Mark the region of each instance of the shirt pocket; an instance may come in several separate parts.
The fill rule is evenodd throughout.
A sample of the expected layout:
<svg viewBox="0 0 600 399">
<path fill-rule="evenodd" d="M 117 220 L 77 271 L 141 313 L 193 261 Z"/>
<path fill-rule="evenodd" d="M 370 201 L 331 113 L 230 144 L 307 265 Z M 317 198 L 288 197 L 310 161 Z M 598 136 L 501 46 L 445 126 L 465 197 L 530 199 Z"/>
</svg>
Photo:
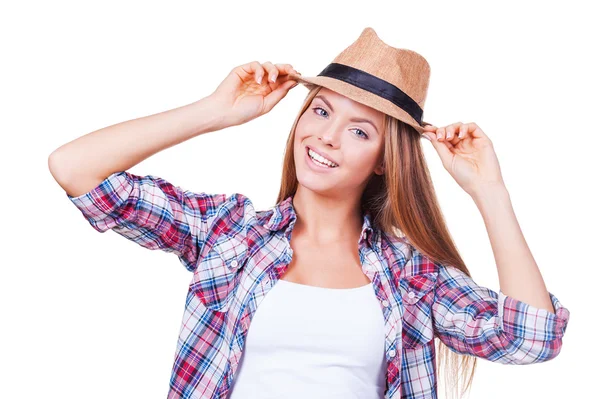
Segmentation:
<svg viewBox="0 0 600 399">
<path fill-rule="evenodd" d="M 239 272 L 245 262 L 248 251 L 248 246 L 245 238 L 238 234 L 233 236 L 224 234 L 216 240 L 206 255 L 200 259 L 198 266 L 194 273 L 191 285 L 192 290 L 200 299 L 207 308 L 215 311 L 226 312 L 233 297 L 240 278 Z"/>
<path fill-rule="evenodd" d="M 399 281 L 399 286 L 404 308 L 403 315 L 402 337 L 403 347 L 408 348 L 416 348 L 429 342 L 434 338 L 434 334 L 432 312 L 432 307 L 434 300 L 437 272 L 414 275 L 404 278 Z"/>
</svg>

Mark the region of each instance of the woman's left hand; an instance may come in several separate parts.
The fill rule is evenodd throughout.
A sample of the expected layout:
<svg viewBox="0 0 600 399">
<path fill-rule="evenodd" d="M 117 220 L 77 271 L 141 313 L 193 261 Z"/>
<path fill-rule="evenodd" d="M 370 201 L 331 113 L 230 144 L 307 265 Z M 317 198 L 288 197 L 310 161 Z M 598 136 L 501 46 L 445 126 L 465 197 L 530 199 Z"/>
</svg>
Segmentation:
<svg viewBox="0 0 600 399">
<path fill-rule="evenodd" d="M 424 133 L 430 140 L 441 159 L 444 167 L 464 190 L 472 196 L 479 190 L 491 185 L 495 186 L 504 185 L 498 160 L 491 141 L 484 133 L 480 127 L 474 123 L 466 123 L 458 122 L 447 126 L 438 128 L 432 125 L 426 125 Z"/>
</svg>

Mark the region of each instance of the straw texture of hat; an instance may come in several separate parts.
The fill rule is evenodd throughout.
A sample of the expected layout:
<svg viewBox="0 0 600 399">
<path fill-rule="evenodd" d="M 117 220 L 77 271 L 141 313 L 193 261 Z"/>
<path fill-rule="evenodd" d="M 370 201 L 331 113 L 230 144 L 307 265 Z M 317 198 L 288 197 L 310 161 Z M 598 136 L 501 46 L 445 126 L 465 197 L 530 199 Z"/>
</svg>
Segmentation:
<svg viewBox="0 0 600 399">
<path fill-rule="evenodd" d="M 384 43 L 377 35 L 373 28 L 367 27 L 355 41 L 345 49 L 316 77 L 306 77 L 290 73 L 290 78 L 296 80 L 311 90 L 315 85 L 322 86 L 398 119 L 413 127 L 420 133 L 424 132 L 423 126 L 431 124 L 422 120 L 425 101 L 429 84 L 430 66 L 423 56 L 411 50 L 396 48 Z"/>
</svg>

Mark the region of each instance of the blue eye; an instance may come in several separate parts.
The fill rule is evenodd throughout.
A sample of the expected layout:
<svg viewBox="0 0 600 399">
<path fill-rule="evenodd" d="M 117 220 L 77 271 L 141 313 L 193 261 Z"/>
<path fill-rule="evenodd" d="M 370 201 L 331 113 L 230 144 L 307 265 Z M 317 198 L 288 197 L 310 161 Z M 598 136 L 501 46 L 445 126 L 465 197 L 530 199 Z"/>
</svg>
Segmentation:
<svg viewBox="0 0 600 399">
<path fill-rule="evenodd" d="M 321 107 L 316 107 L 312 108 L 314 112 L 321 116 L 327 116 L 318 112 L 317 110 L 322 110 L 326 115 L 327 113 L 328 112 Z M 357 128 L 358 129 L 352 129 L 361 133 L 363 138 L 368 139 L 368 135 L 363 131 L 362 130 Z"/>
<path fill-rule="evenodd" d="M 364 135 L 364 138 L 368 138 L 368 134 L 367 136 L 366 133 L 360 129 L 352 129 L 360 132 Z"/>
<path fill-rule="evenodd" d="M 316 107 L 312 109 L 315 110 L 319 110 L 319 109 L 325 112 L 326 114 L 327 112 L 327 111 L 320 107 Z M 318 115 L 325 116 L 321 114 L 317 112 Z"/>
</svg>

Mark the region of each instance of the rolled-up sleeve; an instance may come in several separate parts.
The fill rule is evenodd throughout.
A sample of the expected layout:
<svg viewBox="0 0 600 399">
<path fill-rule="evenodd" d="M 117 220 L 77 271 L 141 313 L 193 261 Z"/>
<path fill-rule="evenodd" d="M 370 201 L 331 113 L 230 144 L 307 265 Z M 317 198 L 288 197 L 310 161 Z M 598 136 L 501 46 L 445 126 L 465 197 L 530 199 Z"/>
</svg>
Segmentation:
<svg viewBox="0 0 600 399">
<path fill-rule="evenodd" d="M 112 174 L 88 192 L 76 197 L 66 195 L 80 211 L 94 229 L 100 232 L 112 230 L 124 237 L 146 248 L 153 250 L 157 249 L 176 254 L 187 270 L 194 271 L 197 265 L 199 251 L 209 230 L 218 222 L 219 208 L 229 203 L 233 205 L 236 201 L 236 195 L 197 193 L 182 189 L 159 177 L 150 175 L 140 176 L 124 171 Z"/>
<path fill-rule="evenodd" d="M 561 304 L 557 297 L 549 292 L 549 296 L 554 308 L 554 313 L 542 308 L 537 308 L 515 298 L 479 285 L 467 274 L 458 269 L 438 264 L 439 271 L 435 289 L 433 308 L 434 327 L 435 335 L 454 352 L 475 356 L 503 364 L 527 364 L 544 362 L 554 358 L 559 354 L 570 315 L 569 310 Z"/>
</svg>

